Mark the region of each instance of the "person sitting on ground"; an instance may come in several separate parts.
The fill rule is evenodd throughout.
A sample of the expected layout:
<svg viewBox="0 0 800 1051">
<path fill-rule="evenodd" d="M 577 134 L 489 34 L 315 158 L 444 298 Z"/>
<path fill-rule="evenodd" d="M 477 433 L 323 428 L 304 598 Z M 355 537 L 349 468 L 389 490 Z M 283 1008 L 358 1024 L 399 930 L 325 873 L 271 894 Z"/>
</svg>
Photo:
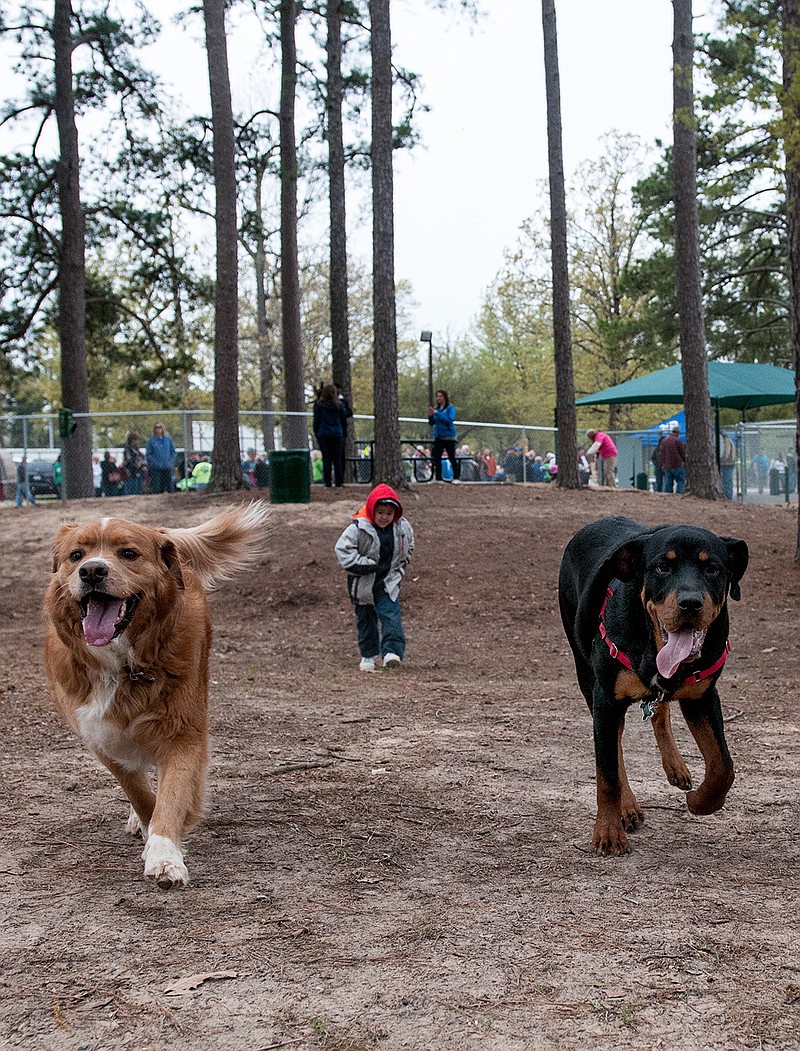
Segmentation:
<svg viewBox="0 0 800 1051">
<path fill-rule="evenodd" d="M 211 478 L 212 469 L 212 465 L 208 456 L 203 455 L 201 459 L 194 467 L 191 474 L 191 478 L 194 483 L 193 488 L 199 491 L 205 490 Z"/>
<path fill-rule="evenodd" d="M 483 451 L 480 457 L 480 474 L 481 480 L 489 481 L 493 481 L 497 473 L 497 465 L 495 457 L 490 448 L 486 447 Z"/>
<path fill-rule="evenodd" d="M 105 450 L 103 458 L 100 465 L 101 469 L 101 488 L 103 497 L 112 497 L 120 494 L 120 476 L 118 466 L 114 458 L 109 450 Z"/>
<path fill-rule="evenodd" d="M 549 479 L 545 471 L 543 457 L 540 455 L 535 455 L 532 463 L 530 466 L 531 482 L 542 483 L 548 481 Z"/>
<path fill-rule="evenodd" d="M 323 457 L 322 452 L 318 449 L 312 449 L 310 454 L 312 471 L 312 482 L 315 484 L 323 484 L 324 478 L 324 474 Z"/>
<path fill-rule="evenodd" d="M 246 450 L 246 459 L 242 461 L 241 467 L 242 471 L 242 478 L 244 485 L 248 488 L 256 488 L 255 470 L 257 462 L 256 451 L 253 447 Z"/>
<path fill-rule="evenodd" d="M 254 475 L 257 488 L 269 488 L 270 480 L 270 470 L 268 456 L 265 452 L 258 456 L 254 469 Z"/>
<path fill-rule="evenodd" d="M 577 453 L 579 479 L 582 486 L 588 486 L 591 476 L 591 468 L 584 447 L 579 447 Z"/>
</svg>

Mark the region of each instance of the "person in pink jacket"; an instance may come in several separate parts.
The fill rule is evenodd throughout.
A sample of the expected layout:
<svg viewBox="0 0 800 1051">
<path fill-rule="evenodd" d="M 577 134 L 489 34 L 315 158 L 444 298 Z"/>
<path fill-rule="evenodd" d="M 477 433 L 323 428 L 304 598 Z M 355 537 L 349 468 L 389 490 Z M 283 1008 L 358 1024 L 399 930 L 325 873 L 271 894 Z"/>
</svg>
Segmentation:
<svg viewBox="0 0 800 1051">
<path fill-rule="evenodd" d="M 606 487 L 617 488 L 617 468 L 618 449 L 609 435 L 601 431 L 589 430 L 585 433 L 590 444 L 586 451 L 587 458 L 594 458 L 600 469 L 598 473 L 598 482 Z"/>
</svg>

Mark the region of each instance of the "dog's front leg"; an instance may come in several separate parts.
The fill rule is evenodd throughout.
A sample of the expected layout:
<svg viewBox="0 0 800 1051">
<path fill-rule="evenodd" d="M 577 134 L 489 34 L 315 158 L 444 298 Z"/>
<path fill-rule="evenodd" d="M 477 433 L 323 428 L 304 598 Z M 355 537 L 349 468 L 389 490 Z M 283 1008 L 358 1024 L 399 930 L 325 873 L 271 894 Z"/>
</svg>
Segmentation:
<svg viewBox="0 0 800 1051">
<path fill-rule="evenodd" d="M 129 831 L 136 831 L 133 820 L 133 815 L 137 818 L 144 836 L 154 811 L 156 799 L 145 771 L 138 769 L 131 770 L 123 766 L 100 750 L 96 750 L 95 754 L 118 781 L 131 805 L 132 814 L 125 829 Z"/>
<path fill-rule="evenodd" d="M 705 776 L 698 789 L 687 794 L 687 806 L 692 813 L 702 815 L 714 813 L 723 806 L 728 792 L 734 781 L 734 767 L 725 739 L 720 697 L 715 687 L 711 687 L 699 700 L 680 700 L 681 709 L 690 730 L 703 756 L 705 764 Z"/>
<path fill-rule="evenodd" d="M 622 804 L 624 768 L 621 764 L 621 740 L 626 708 L 601 686 L 596 685 L 593 696 L 593 723 L 596 764 L 597 812 L 592 845 L 593 852 L 602 856 L 619 856 L 629 853 L 630 849 L 622 820 Z"/>
<path fill-rule="evenodd" d="M 652 727 L 662 760 L 662 765 L 669 783 L 685 791 L 689 791 L 692 786 L 691 774 L 676 744 L 672 730 L 670 707 L 669 701 L 664 701 L 656 706 L 652 719 Z"/>
<path fill-rule="evenodd" d="M 184 835 L 201 818 L 207 761 L 207 749 L 203 743 L 190 744 L 182 742 L 174 742 L 170 752 L 158 766 L 158 785 L 156 803 L 142 857 L 145 863 L 145 876 L 153 878 L 163 890 L 188 884 L 189 877 L 181 846 Z"/>
</svg>

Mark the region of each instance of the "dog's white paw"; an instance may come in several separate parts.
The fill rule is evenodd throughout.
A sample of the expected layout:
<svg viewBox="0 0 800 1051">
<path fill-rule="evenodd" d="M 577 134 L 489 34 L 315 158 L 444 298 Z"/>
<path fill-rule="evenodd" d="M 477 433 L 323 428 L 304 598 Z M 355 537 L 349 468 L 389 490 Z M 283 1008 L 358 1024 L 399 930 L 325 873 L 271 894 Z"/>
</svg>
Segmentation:
<svg viewBox="0 0 800 1051">
<path fill-rule="evenodd" d="M 143 825 L 136 811 L 131 806 L 129 815 L 125 827 L 126 834 L 135 835 L 140 834 L 145 842 L 147 838 L 147 827 Z"/>
<path fill-rule="evenodd" d="M 152 877 L 161 889 L 166 889 L 185 886 L 189 880 L 188 870 L 184 862 L 183 854 L 177 845 L 167 837 L 151 834 L 148 838 L 142 856 L 145 863 L 144 873 L 146 877 Z"/>
</svg>

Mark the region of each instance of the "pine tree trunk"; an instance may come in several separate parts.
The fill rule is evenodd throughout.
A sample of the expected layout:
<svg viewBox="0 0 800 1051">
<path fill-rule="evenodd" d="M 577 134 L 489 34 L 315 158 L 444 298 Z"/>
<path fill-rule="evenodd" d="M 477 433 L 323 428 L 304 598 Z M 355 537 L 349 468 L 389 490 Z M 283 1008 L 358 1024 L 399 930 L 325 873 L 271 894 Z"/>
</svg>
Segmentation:
<svg viewBox="0 0 800 1051">
<path fill-rule="evenodd" d="M 343 0 L 330 0 L 327 11 L 327 116 L 329 159 L 330 257 L 330 309 L 332 344 L 332 378 L 352 405 L 352 396 L 348 304 L 348 272 L 346 218 L 345 161 L 342 114 L 343 86 L 341 69 L 342 57 L 342 22 Z M 350 418 L 345 439 L 345 453 L 347 463 L 355 456 L 354 427 Z"/>
<path fill-rule="evenodd" d="M 300 292 L 297 223 L 297 183 L 298 177 L 296 143 L 295 114 L 297 63 L 295 34 L 297 11 L 296 0 L 281 0 L 280 13 L 281 54 L 282 58 L 280 112 L 281 202 L 281 289 L 285 408 L 288 413 L 306 413 L 300 305 Z M 283 447 L 293 449 L 308 448 L 308 431 L 305 416 L 286 416 L 283 431 Z"/>
<path fill-rule="evenodd" d="M 395 487 L 406 485 L 401 460 L 398 396 L 394 247 L 392 143 L 392 78 L 389 0 L 370 0 L 372 88 L 372 151 L 374 367 L 374 387 L 375 439 L 373 451 L 373 481 L 386 483 Z"/>
<path fill-rule="evenodd" d="M 238 352 L 238 234 L 236 210 L 237 198 L 235 167 L 235 142 L 224 17 L 224 0 L 203 0 L 212 115 L 216 218 L 215 356 L 213 468 L 208 491 L 225 492 L 242 487 L 241 456 L 239 441 Z"/>
<path fill-rule="evenodd" d="M 575 401 L 570 315 L 566 204 L 563 160 L 559 70 L 555 0 L 542 0 L 547 115 L 551 234 L 554 352 L 556 387 L 558 487 L 577 489 L 580 485 L 577 462 L 577 421 Z"/>
<path fill-rule="evenodd" d="M 692 0 L 673 0 L 674 17 L 673 66 L 673 128 L 674 132 L 673 173 L 675 212 L 676 283 L 687 442 L 687 491 L 698 497 L 709 499 L 724 498 L 716 457 L 709 392 L 699 253 L 696 171 L 696 130 L 694 114 Z"/>
<path fill-rule="evenodd" d="M 61 404 L 75 413 L 89 413 L 88 377 L 85 332 L 85 226 L 80 194 L 78 137 L 75 116 L 72 65 L 72 8 L 70 0 L 55 0 L 52 34 L 54 49 L 55 79 L 55 105 L 60 151 L 57 167 L 57 178 L 62 229 L 59 269 L 59 312 L 58 323 L 61 348 Z M 84 417 L 77 420 L 75 432 L 64 440 L 62 459 L 64 492 L 68 498 L 85 498 L 94 496 L 92 477 L 92 436 L 91 419 Z"/>
<path fill-rule="evenodd" d="M 795 451 L 800 481 L 800 0 L 784 0 L 782 15 L 783 94 L 782 98 L 784 143 L 788 245 L 789 306 L 790 336 L 796 380 L 796 424 Z M 795 559 L 800 561 L 800 510 L 799 506 Z"/>
<path fill-rule="evenodd" d="M 275 371 L 274 367 L 270 320 L 267 307 L 267 254 L 266 235 L 263 222 L 264 207 L 263 202 L 263 182 L 266 164 L 256 172 L 255 207 L 257 227 L 255 235 L 254 274 L 256 289 L 256 334 L 259 368 L 259 406 L 262 413 L 262 439 L 264 452 L 271 453 L 275 447 L 273 405 Z"/>
</svg>

